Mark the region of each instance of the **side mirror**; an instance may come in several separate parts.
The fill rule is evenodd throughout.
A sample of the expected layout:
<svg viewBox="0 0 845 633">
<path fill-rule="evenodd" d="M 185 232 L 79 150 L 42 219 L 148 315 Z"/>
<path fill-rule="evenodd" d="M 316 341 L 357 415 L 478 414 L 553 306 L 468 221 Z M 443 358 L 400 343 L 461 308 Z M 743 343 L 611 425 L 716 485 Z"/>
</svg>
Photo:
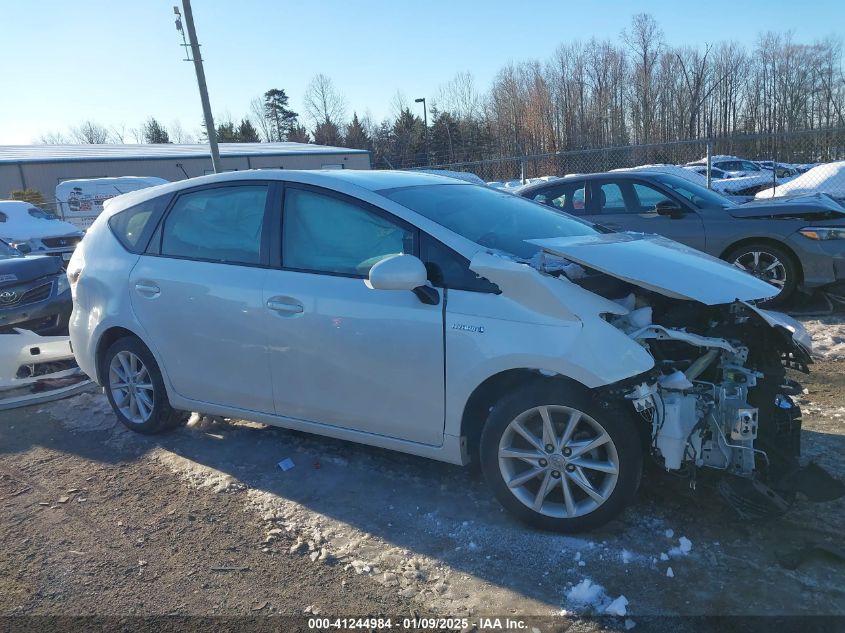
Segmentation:
<svg viewBox="0 0 845 633">
<path fill-rule="evenodd" d="M 433 288 L 427 285 L 427 271 L 422 261 L 413 255 L 403 254 L 398 254 L 384 258 L 371 267 L 366 284 L 370 289 L 385 290 L 412 290 L 422 302 L 431 305 L 437 305 L 439 301 L 439 293 Z"/>
<path fill-rule="evenodd" d="M 673 219 L 677 219 L 683 217 L 685 214 L 685 210 L 673 201 L 665 200 L 658 202 L 655 206 L 655 211 L 658 215 L 671 217 Z"/>
</svg>

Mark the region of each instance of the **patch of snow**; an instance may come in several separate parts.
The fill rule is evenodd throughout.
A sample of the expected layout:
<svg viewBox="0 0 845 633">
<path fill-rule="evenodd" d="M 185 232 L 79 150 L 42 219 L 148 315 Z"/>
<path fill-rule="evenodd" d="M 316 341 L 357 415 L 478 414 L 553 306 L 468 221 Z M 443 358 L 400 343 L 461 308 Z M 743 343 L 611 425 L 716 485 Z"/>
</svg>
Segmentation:
<svg viewBox="0 0 845 633">
<path fill-rule="evenodd" d="M 783 184 L 758 192 L 754 197 L 761 199 L 812 193 L 825 193 L 835 197 L 845 197 L 845 161 L 836 161 L 814 167 L 805 173 Z"/>
<path fill-rule="evenodd" d="M 832 316 L 819 318 L 799 318 L 799 320 L 813 339 L 813 355 L 826 360 L 845 360 L 845 319 L 841 316 Z"/>
<path fill-rule="evenodd" d="M 671 566 L 669 566 L 666 571 L 666 576 L 670 578 L 672 578 L 674 577 L 674 573 Z"/>
<path fill-rule="evenodd" d="M 663 561 L 667 561 L 669 560 L 669 556 L 665 553 L 661 553 L 660 556 L 660 560 Z"/>
<path fill-rule="evenodd" d="M 605 612 L 609 614 L 621 617 L 626 616 L 628 601 L 623 594 L 614 600 L 605 608 Z"/>
<path fill-rule="evenodd" d="M 632 629 L 636 626 L 636 622 L 633 620 L 629 618 L 627 618 L 624 622 L 625 629 L 628 630 Z"/>
<path fill-rule="evenodd" d="M 625 168 L 610 170 L 617 172 L 640 171 L 646 171 L 658 173 L 664 173 L 677 176 L 683 178 L 701 186 L 706 186 L 706 177 L 690 169 L 676 165 L 670 164 L 648 164 L 629 168 Z"/>
<path fill-rule="evenodd" d="M 586 578 L 572 587 L 566 594 L 567 601 L 572 604 L 583 607 L 596 607 L 602 604 L 606 599 L 604 587 L 595 583 L 590 578 Z"/>
<path fill-rule="evenodd" d="M 671 529 L 667 529 L 664 533 L 667 538 L 673 538 L 674 536 L 674 531 Z"/>
<path fill-rule="evenodd" d="M 584 578 L 580 582 L 569 589 L 566 594 L 567 603 L 574 606 L 580 610 L 592 610 L 596 612 L 602 612 L 622 617 L 626 615 L 628 602 L 623 594 L 612 600 L 606 593 L 604 587 L 588 578 Z"/>
</svg>

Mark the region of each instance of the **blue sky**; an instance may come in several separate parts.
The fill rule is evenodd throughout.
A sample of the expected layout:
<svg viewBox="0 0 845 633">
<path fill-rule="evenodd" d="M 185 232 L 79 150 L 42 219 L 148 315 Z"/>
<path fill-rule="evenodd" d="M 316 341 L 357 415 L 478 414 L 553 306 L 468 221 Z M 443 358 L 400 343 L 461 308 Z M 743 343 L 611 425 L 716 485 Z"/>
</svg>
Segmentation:
<svg viewBox="0 0 845 633">
<path fill-rule="evenodd" d="M 302 94 L 312 75 L 321 72 L 332 78 L 352 109 L 380 118 L 389 114 L 397 90 L 410 99 L 432 95 L 458 71 L 472 71 L 479 89 L 485 89 L 499 68 L 509 61 L 549 57 L 559 43 L 591 37 L 617 39 L 634 12 L 653 13 L 670 44 L 700 44 L 730 39 L 752 46 L 759 32 L 792 30 L 797 41 L 806 42 L 844 33 L 845 1 L 820 0 L 804 3 L 793 0 L 681 2 L 677 0 L 577 2 L 520 0 L 341 1 L 192 0 L 214 111 L 238 118 L 247 112 L 250 100 L 270 88 L 285 88 L 296 111 L 302 113 Z M 4 2 L 1 11 L 0 64 L 4 86 L 0 106 L 0 144 L 30 143 L 47 131 L 61 131 L 86 119 L 133 129 L 151 114 L 167 125 L 178 119 L 187 131 L 198 131 L 202 115 L 192 65 L 182 61 L 181 40 L 173 25 L 172 0 L 99 1 L 95 0 L 30 0 Z"/>
</svg>

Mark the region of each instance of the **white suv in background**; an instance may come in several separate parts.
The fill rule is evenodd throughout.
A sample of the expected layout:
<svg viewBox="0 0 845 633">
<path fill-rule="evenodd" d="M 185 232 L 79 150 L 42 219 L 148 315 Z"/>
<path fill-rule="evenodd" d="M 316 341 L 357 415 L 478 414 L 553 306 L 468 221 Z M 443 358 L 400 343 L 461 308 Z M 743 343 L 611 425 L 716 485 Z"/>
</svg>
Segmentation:
<svg viewBox="0 0 845 633">
<path fill-rule="evenodd" d="M 488 483 L 504 507 L 533 525 L 566 531 L 587 529 L 610 520 L 635 496 L 645 457 L 676 473 L 693 477 L 700 466 L 722 473 L 734 505 L 790 504 L 795 491 L 789 480 L 797 466 L 800 413 L 789 396 L 798 388 L 784 378 L 784 362 L 806 370 L 809 340 L 799 324 L 748 303 L 774 295 L 777 289 L 721 261 L 660 237 L 607 232 L 554 209 L 505 193 L 442 176 L 409 172 L 284 170 L 226 173 L 147 189 L 117 197 L 95 221 L 68 268 L 75 303 L 70 326 L 73 348 L 82 369 L 102 385 L 120 421 L 143 434 L 161 432 L 183 421 L 188 411 L 246 419 L 387 448 L 459 464 L 479 459 Z"/>
</svg>

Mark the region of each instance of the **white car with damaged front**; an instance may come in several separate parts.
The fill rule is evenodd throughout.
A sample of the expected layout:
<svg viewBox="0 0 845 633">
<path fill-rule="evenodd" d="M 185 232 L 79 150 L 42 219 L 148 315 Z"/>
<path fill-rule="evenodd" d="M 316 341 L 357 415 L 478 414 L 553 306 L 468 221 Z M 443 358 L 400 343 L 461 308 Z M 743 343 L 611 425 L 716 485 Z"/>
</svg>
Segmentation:
<svg viewBox="0 0 845 633">
<path fill-rule="evenodd" d="M 69 265 L 74 305 L 70 328 L 73 347 L 81 368 L 102 385 L 120 421 L 133 430 L 153 434 L 183 422 L 188 411 L 253 420 L 462 464 L 478 459 L 496 498 L 517 516 L 537 526 L 567 531 L 588 529 L 612 519 L 634 497 L 646 458 L 694 480 L 699 466 L 721 470 L 731 482 L 724 493 L 739 510 L 759 504 L 784 509 L 794 497 L 801 415 L 789 396 L 797 387 L 785 380 L 784 363 L 806 369 L 810 342 L 801 326 L 784 316 L 760 310 L 747 302 L 775 295 L 777 289 L 718 260 L 656 236 L 603 233 L 588 223 L 513 195 L 435 175 L 406 172 L 286 171 L 229 172 L 121 195 L 98 217 Z"/>
</svg>

